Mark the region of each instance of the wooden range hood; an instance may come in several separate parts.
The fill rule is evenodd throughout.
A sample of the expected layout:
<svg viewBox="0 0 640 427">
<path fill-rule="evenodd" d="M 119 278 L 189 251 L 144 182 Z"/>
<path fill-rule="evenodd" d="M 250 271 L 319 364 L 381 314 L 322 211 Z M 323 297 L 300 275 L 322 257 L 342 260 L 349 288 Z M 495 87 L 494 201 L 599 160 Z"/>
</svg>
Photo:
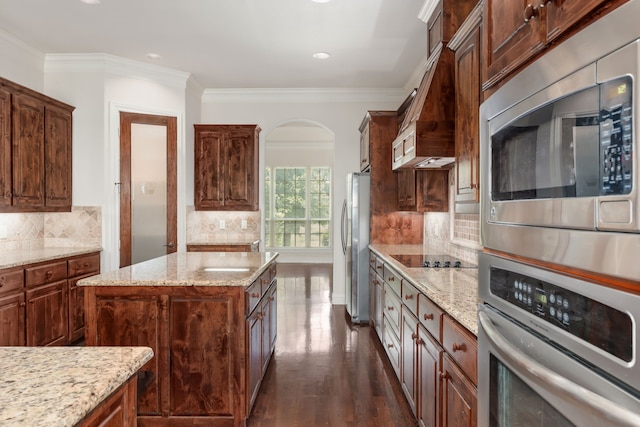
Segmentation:
<svg viewBox="0 0 640 427">
<path fill-rule="evenodd" d="M 446 44 L 475 5 L 474 0 L 428 0 L 423 8 L 421 19 L 428 24 L 428 49 L 429 55 L 426 65 L 425 72 L 415 97 L 404 118 L 397 137 L 392 144 L 392 169 L 419 168 L 440 168 L 453 166 L 455 158 L 455 53 L 445 48 Z"/>
</svg>

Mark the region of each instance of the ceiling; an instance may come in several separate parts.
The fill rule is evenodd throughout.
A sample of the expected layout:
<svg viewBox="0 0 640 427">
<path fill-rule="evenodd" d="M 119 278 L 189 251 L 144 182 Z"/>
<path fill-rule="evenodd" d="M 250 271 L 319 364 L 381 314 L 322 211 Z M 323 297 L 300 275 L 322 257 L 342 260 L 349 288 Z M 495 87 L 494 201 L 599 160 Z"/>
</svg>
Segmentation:
<svg viewBox="0 0 640 427">
<path fill-rule="evenodd" d="M 42 53 L 104 53 L 187 72 L 204 88 L 401 88 L 407 85 L 426 56 L 426 24 L 417 18 L 425 0 L 332 0 L 326 3 L 316 3 L 310 0 L 102 0 L 98 5 L 89 5 L 76 0 L 0 0 L 0 29 Z M 331 57 L 323 60 L 313 59 L 312 54 L 320 51 L 331 53 Z M 153 60 L 145 56 L 149 53 L 159 54 L 161 58 Z"/>
</svg>

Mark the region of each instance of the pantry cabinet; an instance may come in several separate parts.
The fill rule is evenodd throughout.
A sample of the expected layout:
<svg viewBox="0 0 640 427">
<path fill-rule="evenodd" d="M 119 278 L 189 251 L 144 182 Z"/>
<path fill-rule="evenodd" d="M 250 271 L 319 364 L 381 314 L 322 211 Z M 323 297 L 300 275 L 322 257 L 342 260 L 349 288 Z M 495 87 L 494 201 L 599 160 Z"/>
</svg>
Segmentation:
<svg viewBox="0 0 640 427">
<path fill-rule="evenodd" d="M 626 0 L 516 0 L 507 2 L 499 0 L 485 0 L 483 15 L 483 90 L 487 90 L 539 55 L 557 41 L 581 29 Z"/>
<path fill-rule="evenodd" d="M 73 107 L 11 82 L 0 78 L 0 212 L 49 212 L 70 211 L 72 203 L 71 197 L 72 159 L 72 117 Z"/>
<path fill-rule="evenodd" d="M 256 125 L 204 125 L 196 124 L 195 129 L 195 156 L 194 160 L 195 174 L 194 184 L 195 210 L 230 210 L 253 211 L 258 210 L 258 153 L 260 128 Z"/>
</svg>

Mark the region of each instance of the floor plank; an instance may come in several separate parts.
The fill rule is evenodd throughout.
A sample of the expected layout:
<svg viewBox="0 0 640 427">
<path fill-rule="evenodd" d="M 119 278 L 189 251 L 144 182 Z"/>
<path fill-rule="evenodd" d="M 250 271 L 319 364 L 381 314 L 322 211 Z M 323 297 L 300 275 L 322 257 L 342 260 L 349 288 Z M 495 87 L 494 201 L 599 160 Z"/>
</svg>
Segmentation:
<svg viewBox="0 0 640 427">
<path fill-rule="evenodd" d="M 330 299 L 332 284 L 332 266 L 328 264 L 278 264 L 278 318 L 278 332 L 276 349 L 247 425 L 251 427 L 342 426 L 389 426 L 408 427 L 417 425 L 373 328 L 366 326 L 351 325 L 346 319 L 344 306 L 332 306 Z"/>
</svg>

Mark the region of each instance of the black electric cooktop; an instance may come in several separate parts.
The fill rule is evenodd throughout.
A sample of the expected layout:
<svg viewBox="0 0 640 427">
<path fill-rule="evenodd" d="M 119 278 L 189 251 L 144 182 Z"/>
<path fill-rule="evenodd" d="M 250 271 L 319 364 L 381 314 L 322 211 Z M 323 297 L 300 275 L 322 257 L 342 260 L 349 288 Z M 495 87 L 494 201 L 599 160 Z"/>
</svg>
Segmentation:
<svg viewBox="0 0 640 427">
<path fill-rule="evenodd" d="M 413 254 L 411 255 L 399 254 L 390 256 L 402 263 L 405 267 L 412 268 L 475 268 L 476 266 L 456 258 L 445 255 L 430 255 L 426 254 L 420 255 Z"/>
</svg>

